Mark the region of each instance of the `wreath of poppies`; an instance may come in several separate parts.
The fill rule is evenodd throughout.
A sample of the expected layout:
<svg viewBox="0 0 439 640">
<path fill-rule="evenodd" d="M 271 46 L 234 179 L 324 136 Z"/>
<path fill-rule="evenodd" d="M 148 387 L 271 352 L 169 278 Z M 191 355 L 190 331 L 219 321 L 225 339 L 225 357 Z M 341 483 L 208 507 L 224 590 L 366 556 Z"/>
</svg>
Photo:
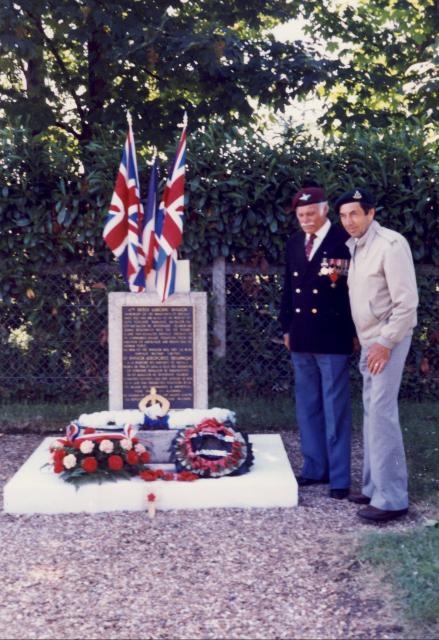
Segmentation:
<svg viewBox="0 0 439 640">
<path fill-rule="evenodd" d="M 196 426 L 179 431 L 173 442 L 173 453 L 177 471 L 186 470 L 205 478 L 216 478 L 231 475 L 240 475 L 248 472 L 253 462 L 252 444 L 248 442 L 248 436 L 240 431 L 229 422 L 221 423 L 214 419 L 206 419 Z"/>
</svg>

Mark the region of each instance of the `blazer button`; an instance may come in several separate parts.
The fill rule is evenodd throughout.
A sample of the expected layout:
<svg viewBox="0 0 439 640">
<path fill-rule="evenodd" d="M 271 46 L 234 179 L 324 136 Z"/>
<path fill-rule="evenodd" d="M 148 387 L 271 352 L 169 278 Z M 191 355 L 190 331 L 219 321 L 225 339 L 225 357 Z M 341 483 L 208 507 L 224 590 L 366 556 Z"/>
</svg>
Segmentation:
<svg viewBox="0 0 439 640">
<path fill-rule="evenodd" d="M 318 293 L 318 289 L 313 289 L 312 293 L 313 291 L 313 294 L 317 294 Z"/>
<path fill-rule="evenodd" d="M 300 288 L 296 288 L 298 289 L 295 289 L 296 294 L 297 293 L 301 293 L 301 289 Z"/>
<path fill-rule="evenodd" d="M 312 308 L 311 311 L 314 315 L 315 314 L 319 311 L 315 308 Z"/>
<path fill-rule="evenodd" d="M 300 313 L 301 311 L 301 309 L 300 308 L 296 308 L 295 311 L 296 313 Z"/>
</svg>

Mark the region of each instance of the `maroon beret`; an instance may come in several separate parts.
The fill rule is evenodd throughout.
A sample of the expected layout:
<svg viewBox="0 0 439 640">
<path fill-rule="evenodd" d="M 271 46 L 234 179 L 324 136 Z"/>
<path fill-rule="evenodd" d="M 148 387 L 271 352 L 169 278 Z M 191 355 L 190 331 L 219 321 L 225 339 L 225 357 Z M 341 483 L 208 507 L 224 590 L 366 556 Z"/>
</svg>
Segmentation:
<svg viewBox="0 0 439 640">
<path fill-rule="evenodd" d="M 295 211 L 297 207 L 320 203 L 328 201 L 325 195 L 324 189 L 317 187 L 310 187 L 299 190 L 295 195 L 292 201 L 292 210 Z"/>
</svg>

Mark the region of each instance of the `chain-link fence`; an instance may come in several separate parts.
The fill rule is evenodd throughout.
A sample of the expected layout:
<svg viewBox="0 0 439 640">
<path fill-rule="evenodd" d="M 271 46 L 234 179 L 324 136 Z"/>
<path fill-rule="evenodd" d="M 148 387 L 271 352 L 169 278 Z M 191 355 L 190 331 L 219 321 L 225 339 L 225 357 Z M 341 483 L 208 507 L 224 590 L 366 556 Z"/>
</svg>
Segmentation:
<svg viewBox="0 0 439 640">
<path fill-rule="evenodd" d="M 108 395 L 108 352 L 107 309 L 108 291 L 127 290 L 115 270 L 103 264 L 84 273 L 78 266 L 31 276 L 14 284 L 14 295 L 0 300 L 0 331 L 2 339 L 0 358 L 0 400 L 4 402 L 51 400 L 91 400 Z M 207 291 L 209 295 L 209 392 L 221 392 L 231 395 L 264 395 L 291 392 L 292 375 L 288 354 L 283 345 L 281 330 L 277 320 L 282 282 L 282 268 L 271 267 L 268 273 L 255 269 L 229 265 L 226 278 L 226 354 L 224 358 L 215 357 L 215 340 L 213 326 L 215 300 L 212 294 L 212 277 L 209 272 L 193 276 L 193 288 Z M 438 393 L 439 335 L 436 322 L 437 312 L 438 273 L 436 268 L 418 275 L 421 297 L 420 320 L 406 369 L 402 391 L 407 395 L 418 398 Z M 352 372 L 354 386 L 360 382 L 354 362 Z"/>
<path fill-rule="evenodd" d="M 113 270 L 103 267 L 97 267 L 86 273 L 74 267 L 31 276 L 22 281 L 14 283 L 21 295 L 3 301 L 0 305 L 0 328 L 3 346 L 0 358 L 0 397 L 4 400 L 74 400 L 106 396 L 108 387 L 107 295 L 108 290 L 123 290 L 123 284 Z"/>
<path fill-rule="evenodd" d="M 210 294 L 209 333 L 209 362 L 210 390 L 214 392 L 223 392 L 229 395 L 270 395 L 291 390 L 292 376 L 288 353 L 283 344 L 281 328 L 277 320 L 279 309 L 282 281 L 280 274 L 283 269 L 272 267 L 268 274 L 251 267 L 228 265 L 225 281 L 225 292 L 226 346 L 224 358 L 215 357 L 216 338 L 213 328 L 215 297 Z M 212 294 L 212 276 L 204 276 L 202 288 Z"/>
<path fill-rule="evenodd" d="M 108 321 L 107 304 L 109 291 L 127 290 L 116 270 L 103 265 L 85 272 L 76 267 L 31 276 L 17 284 L 21 295 L 0 301 L 0 329 L 3 347 L 0 356 L 0 399 L 4 401 L 29 401 L 62 399 L 83 400 L 105 397 L 108 392 Z M 227 276 L 226 288 L 227 312 L 227 357 L 218 361 L 214 356 L 214 340 L 212 332 L 212 322 L 214 302 L 211 291 L 212 279 L 210 273 L 194 277 L 195 288 L 209 292 L 209 382 L 211 391 L 221 390 L 229 393 L 274 392 L 288 389 L 291 384 L 288 357 L 282 343 L 280 328 L 276 320 L 280 284 L 278 273 L 267 276 L 251 271 L 247 273 L 232 273 Z"/>
</svg>

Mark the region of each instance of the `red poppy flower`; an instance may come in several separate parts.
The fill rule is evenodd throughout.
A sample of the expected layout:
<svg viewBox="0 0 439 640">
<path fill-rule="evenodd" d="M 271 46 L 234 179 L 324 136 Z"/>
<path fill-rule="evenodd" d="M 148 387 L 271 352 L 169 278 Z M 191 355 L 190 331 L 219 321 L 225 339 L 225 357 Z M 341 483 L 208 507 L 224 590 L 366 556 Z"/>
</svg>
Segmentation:
<svg viewBox="0 0 439 640">
<path fill-rule="evenodd" d="M 182 481 L 191 481 L 198 480 L 199 476 L 189 471 L 183 471 L 177 474 L 177 480 Z"/>
<path fill-rule="evenodd" d="M 88 473 L 93 473 L 97 468 L 98 464 L 96 458 L 92 456 L 88 456 L 83 459 L 81 463 L 81 467 Z"/>
<path fill-rule="evenodd" d="M 59 461 L 63 461 L 62 460 L 66 454 L 65 450 L 63 449 L 57 448 L 53 450 L 53 458 L 55 462 Z"/>
<path fill-rule="evenodd" d="M 138 455 L 134 450 L 130 450 L 127 454 L 126 458 L 128 463 L 128 464 L 133 465 L 138 464 L 139 460 L 139 456 Z"/>
<path fill-rule="evenodd" d="M 216 430 L 220 427 L 224 426 L 215 419 L 213 418 L 207 418 L 197 425 L 197 429 L 199 430 L 209 428 Z"/>
<path fill-rule="evenodd" d="M 108 467 L 113 471 L 117 471 L 122 469 L 123 467 L 123 460 L 121 456 L 117 455 L 110 455 L 108 458 Z"/>
<path fill-rule="evenodd" d="M 151 457 L 149 453 L 150 452 L 145 451 L 140 454 L 140 461 L 145 464 L 149 462 L 150 462 Z"/>
<path fill-rule="evenodd" d="M 162 479 L 166 481 L 170 481 L 174 479 L 174 474 L 171 472 L 164 472 L 162 476 Z"/>
<path fill-rule="evenodd" d="M 140 472 L 139 475 L 143 480 L 148 481 L 153 481 L 157 480 L 157 475 L 155 471 L 151 470 L 147 470 Z"/>
<path fill-rule="evenodd" d="M 55 459 L 54 462 L 54 473 L 58 474 L 63 472 L 64 470 L 64 466 L 62 462 L 62 459 Z"/>
</svg>

